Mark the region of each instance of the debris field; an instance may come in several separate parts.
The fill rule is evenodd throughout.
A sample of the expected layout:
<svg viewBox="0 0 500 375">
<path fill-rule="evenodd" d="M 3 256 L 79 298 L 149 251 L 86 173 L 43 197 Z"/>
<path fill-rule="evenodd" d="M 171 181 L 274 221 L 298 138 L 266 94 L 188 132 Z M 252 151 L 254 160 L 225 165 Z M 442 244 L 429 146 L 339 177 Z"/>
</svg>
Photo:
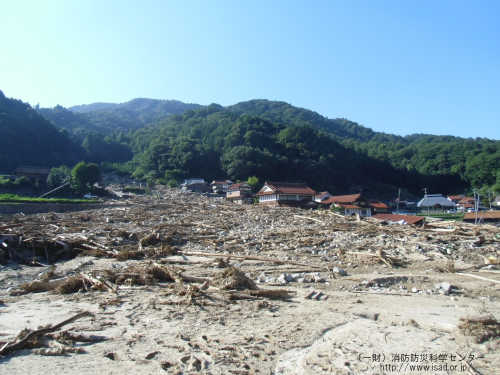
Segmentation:
<svg viewBox="0 0 500 375">
<path fill-rule="evenodd" d="M 174 189 L 159 188 L 153 196 L 136 196 L 107 202 L 104 208 L 80 212 L 1 216 L 0 225 L 0 371 L 11 374 L 63 373 L 69 368 L 74 374 L 117 373 L 128 371 L 139 374 L 390 374 L 384 366 L 405 353 L 448 356 L 441 364 L 454 358 L 471 374 L 493 374 L 500 366 L 500 227 L 433 220 L 422 226 L 392 225 L 370 218 L 343 217 L 331 211 L 239 205 Z M 447 370 L 434 368 L 434 373 L 454 373 Z"/>
</svg>

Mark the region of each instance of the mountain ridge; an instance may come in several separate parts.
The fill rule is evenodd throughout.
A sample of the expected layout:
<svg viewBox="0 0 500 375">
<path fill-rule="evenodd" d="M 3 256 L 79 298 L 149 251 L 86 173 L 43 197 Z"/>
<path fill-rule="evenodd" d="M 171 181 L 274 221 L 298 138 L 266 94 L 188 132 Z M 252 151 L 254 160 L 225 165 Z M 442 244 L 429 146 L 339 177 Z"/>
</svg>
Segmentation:
<svg viewBox="0 0 500 375">
<path fill-rule="evenodd" d="M 133 151 L 136 162 L 140 155 L 147 157 L 155 156 L 155 151 L 148 156 L 144 154 L 149 146 L 175 148 L 175 142 L 182 142 L 183 136 L 191 139 L 191 146 L 205 148 L 206 154 L 219 160 L 213 166 L 214 173 L 224 172 L 216 164 L 224 163 L 223 154 L 234 161 L 239 158 L 266 158 L 266 142 L 273 147 L 278 158 L 302 158 L 324 168 L 329 157 L 321 158 L 313 148 L 320 144 L 326 155 L 330 153 L 323 145 L 328 144 L 349 161 L 348 153 L 355 155 L 353 163 L 363 170 L 359 161 L 365 160 L 369 164 L 383 163 L 376 166 L 380 170 L 382 165 L 391 166 L 393 173 L 410 174 L 415 181 L 428 181 L 428 177 L 420 180 L 416 176 L 449 176 L 450 181 L 456 181 L 458 189 L 462 189 L 459 179 L 474 187 L 500 185 L 500 141 L 483 138 L 478 139 L 420 134 L 402 136 L 378 132 L 347 119 L 330 119 L 308 109 L 293 106 L 287 102 L 256 99 L 237 103 L 226 107 L 216 104 L 205 106 L 155 99 L 137 98 L 124 103 L 98 103 L 101 109 L 85 113 L 77 112 L 58 106 L 51 109 L 38 109 L 56 125 L 73 133 L 80 141 L 89 155 L 94 155 L 94 161 L 125 161 Z M 290 134 L 302 134 L 310 139 L 310 143 L 303 142 L 295 135 L 291 144 L 297 149 L 295 157 L 286 152 L 284 129 Z M 253 129 L 255 121 L 265 121 L 273 132 L 272 141 L 264 136 L 257 125 L 257 130 Z M 154 175 L 163 179 L 164 172 L 172 170 L 172 165 L 153 163 Z M 223 131 L 234 131 L 234 135 L 248 138 L 243 144 L 233 141 L 224 140 Z M 232 123 L 240 123 L 249 133 L 239 133 Z M 237 151 L 230 155 L 231 146 L 222 147 L 220 142 L 235 146 Z M 130 173 L 137 172 L 137 162 L 128 166 Z M 110 153 L 99 152 L 104 147 L 113 147 L 114 151 Z M 148 168 L 135 175 L 143 177 L 148 175 Z M 316 133 L 299 130 L 305 127 L 313 128 Z M 215 137 L 211 135 L 210 129 L 220 133 Z M 325 135 L 333 139 L 336 143 L 326 140 Z M 265 143 L 261 145 L 255 140 L 259 138 Z M 187 148 L 183 151 L 189 154 L 193 151 Z M 259 169 L 254 168 L 252 173 L 258 173 Z M 166 145 L 157 144 L 162 139 Z M 352 178 L 358 185 L 360 179 Z M 400 181 L 387 176 L 388 180 Z M 107 155 L 104 160 L 98 155 Z M 307 169 L 307 164 L 300 164 Z M 176 155 L 182 159 L 184 155 Z"/>
<path fill-rule="evenodd" d="M 106 134 L 110 134 L 114 132 L 135 130 L 159 120 L 164 117 L 177 114 L 181 114 L 188 110 L 198 109 L 202 107 L 201 105 L 189 103 L 184 103 L 177 100 L 165 100 L 142 98 L 136 98 L 123 103 L 104 103 L 100 102 L 82 105 L 74 106 L 67 108 L 58 105 L 52 108 L 40 108 L 39 111 L 47 118 L 57 126 L 72 131 L 76 131 L 82 134 L 86 129 Z"/>
<path fill-rule="evenodd" d="M 57 128 L 42 116 L 28 104 L 16 99 L 8 98 L 0 90 L 0 138 L 5 140 L 0 152 L 0 171 L 4 173 L 10 173 L 17 167 L 24 165 L 29 165 L 45 167 L 49 167 L 57 165 L 75 163 L 84 157 L 84 151 L 79 145 L 74 143 L 65 131 Z"/>
</svg>

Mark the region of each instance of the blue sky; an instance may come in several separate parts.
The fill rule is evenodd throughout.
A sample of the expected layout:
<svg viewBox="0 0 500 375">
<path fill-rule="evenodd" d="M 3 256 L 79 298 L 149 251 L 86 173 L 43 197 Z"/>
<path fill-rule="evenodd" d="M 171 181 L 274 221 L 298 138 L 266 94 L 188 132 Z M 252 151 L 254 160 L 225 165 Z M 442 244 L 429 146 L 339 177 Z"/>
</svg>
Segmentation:
<svg viewBox="0 0 500 375">
<path fill-rule="evenodd" d="M 240 1 L 94 0 L 30 1 L 1 1 L 0 32 L 2 36 L 2 52 L 0 60 L 0 89 L 8 96 L 45 107 L 59 104 L 66 106 L 95 102 L 122 102 L 138 97 L 173 99 L 203 104 L 216 103 L 227 105 L 255 98 L 280 100 L 316 111 L 330 118 L 344 117 L 376 130 L 404 135 L 414 133 L 449 134 L 468 137 L 500 138 L 500 42 L 500 1 L 333 1 Z"/>
</svg>

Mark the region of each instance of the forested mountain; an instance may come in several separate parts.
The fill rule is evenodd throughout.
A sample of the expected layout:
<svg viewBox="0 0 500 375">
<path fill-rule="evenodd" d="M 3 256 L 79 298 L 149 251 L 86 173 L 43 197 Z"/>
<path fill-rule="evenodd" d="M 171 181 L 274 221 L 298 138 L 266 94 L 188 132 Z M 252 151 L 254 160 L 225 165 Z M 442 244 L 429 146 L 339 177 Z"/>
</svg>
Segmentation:
<svg viewBox="0 0 500 375">
<path fill-rule="evenodd" d="M 328 119 L 312 111 L 292 106 L 286 103 L 264 100 L 252 100 L 227 107 L 231 111 L 258 116 L 276 123 L 297 126 L 310 126 L 327 132 L 349 149 L 359 152 L 383 162 L 387 162 L 397 169 L 428 175 L 457 175 L 470 186 L 477 187 L 490 186 L 497 183 L 500 189 L 500 141 L 481 138 L 469 139 L 450 136 L 441 136 L 416 134 L 404 137 L 377 132 L 345 119 Z"/>
<path fill-rule="evenodd" d="M 361 141 L 368 141 L 378 136 L 379 140 L 386 139 L 392 141 L 402 137 L 379 133 L 348 120 L 342 119 L 329 119 L 313 111 L 293 106 L 285 102 L 272 101 L 261 99 L 242 102 L 228 107 L 228 110 L 241 114 L 245 113 L 254 116 L 261 117 L 275 123 L 285 124 L 289 126 L 302 126 L 306 125 L 326 131 L 342 139 L 355 139 Z"/>
<path fill-rule="evenodd" d="M 107 126 L 96 125 L 85 116 L 80 113 L 73 112 L 59 105 L 52 108 L 39 108 L 38 111 L 41 115 L 58 127 L 67 130 L 72 134 L 78 137 L 83 137 L 90 132 L 95 132 L 101 134 L 106 134 L 110 133 L 110 128 Z"/>
<path fill-rule="evenodd" d="M 74 164 L 83 158 L 85 154 L 83 149 L 72 141 L 64 130 L 59 130 L 28 105 L 19 100 L 6 98 L 0 90 L 0 139 L 4 140 L 0 152 L 0 173 L 10 173 L 17 167 L 21 165 L 29 165 L 50 167 L 65 164 Z"/>
<path fill-rule="evenodd" d="M 71 137 L 85 149 L 87 160 L 95 162 L 123 162 L 132 159 L 132 153 L 128 145 L 123 141 L 125 133 L 139 128 L 173 114 L 180 114 L 188 110 L 202 108 L 196 104 L 188 104 L 173 100 L 159 100 L 138 98 L 125 103 L 118 104 L 110 103 L 97 103 L 72 107 L 71 111 L 59 105 L 53 108 L 38 108 L 39 113 L 58 127 L 69 131 Z"/>
<path fill-rule="evenodd" d="M 115 103 L 107 103 L 97 102 L 95 103 L 79 105 L 77 105 L 67 108 L 71 111 L 77 113 L 85 113 L 102 110 L 109 110 L 115 108 L 121 104 Z"/>
<path fill-rule="evenodd" d="M 130 141 L 136 155 L 134 161 L 134 174 L 138 177 L 158 178 L 168 183 L 176 182 L 187 176 L 200 176 L 210 179 L 216 176 L 243 179 L 254 175 L 263 180 L 307 181 L 313 188 L 341 192 L 364 190 L 392 195 L 396 187 L 400 186 L 416 193 L 424 186 L 441 191 L 448 191 L 452 188 L 465 189 L 465 183 L 457 176 L 426 176 L 415 171 L 397 170 L 388 162 L 377 160 L 361 153 L 354 152 L 339 142 L 327 132 L 307 125 L 297 123 L 290 125 L 232 111 L 217 105 L 212 105 L 197 111 L 190 111 L 181 116 L 173 116 L 165 119 L 155 126 L 142 129 L 132 135 Z"/>
<path fill-rule="evenodd" d="M 105 134 L 110 134 L 122 131 L 136 130 L 148 124 L 159 120 L 167 116 L 174 114 L 181 114 L 188 110 L 202 108 L 197 104 L 187 104 L 179 101 L 171 100 L 160 100 L 152 99 L 138 98 L 127 102 L 118 104 L 112 103 L 98 103 L 76 106 L 67 109 L 63 107 L 59 106 L 52 108 L 43 108 L 39 109 L 40 113 L 52 122 L 57 126 L 71 131 L 77 134 L 82 134 L 88 131 L 93 131 Z"/>
<path fill-rule="evenodd" d="M 314 112 L 285 103 L 265 100 L 252 100 L 224 108 L 219 105 L 202 106 L 174 101 L 136 99 L 122 104 L 100 103 L 74 107 L 72 111 L 59 106 L 51 109 L 39 109 L 39 113 L 66 131 L 57 131 L 25 103 L 5 98 L 2 94 L 3 106 L 9 107 L 10 112 L 2 111 L 3 139 L 14 139 L 26 153 L 14 152 L 2 154 L 3 167 L 8 169 L 21 163 L 39 164 L 55 166 L 76 159 L 98 162 L 115 162 L 114 167 L 140 178 L 153 179 L 174 184 L 188 176 L 199 176 L 211 179 L 217 176 L 240 180 L 254 175 L 262 179 L 304 181 L 317 189 L 327 189 L 333 192 L 354 192 L 362 189 L 391 194 L 399 186 L 418 195 L 425 186 L 432 192 L 452 193 L 484 187 L 500 190 L 500 141 L 485 139 L 466 139 L 452 136 L 414 135 L 404 137 L 377 132 L 345 119 L 329 119 Z M 37 145 L 29 136 L 21 136 L 24 128 L 34 128 L 32 122 L 43 123 Z M 47 127 L 57 134 L 46 138 Z M 9 131 L 15 133 L 11 138 Z"/>
</svg>

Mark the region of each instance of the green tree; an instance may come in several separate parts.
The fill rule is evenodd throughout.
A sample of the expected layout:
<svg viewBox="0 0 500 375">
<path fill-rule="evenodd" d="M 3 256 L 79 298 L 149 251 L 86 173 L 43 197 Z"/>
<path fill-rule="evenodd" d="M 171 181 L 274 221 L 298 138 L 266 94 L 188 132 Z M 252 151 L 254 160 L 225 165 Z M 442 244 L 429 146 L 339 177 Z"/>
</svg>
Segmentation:
<svg viewBox="0 0 500 375">
<path fill-rule="evenodd" d="M 250 176 L 249 178 L 248 176 L 247 182 L 252 188 L 253 191 L 257 191 L 258 185 L 259 185 L 259 181 L 258 177 L 254 176 Z"/>
<path fill-rule="evenodd" d="M 71 173 L 71 172 L 70 168 L 64 165 L 63 166 L 51 168 L 50 172 L 47 178 L 47 184 L 49 188 L 53 188 L 57 187 L 61 185 L 70 179 Z"/>
<path fill-rule="evenodd" d="M 176 169 L 174 170 L 166 170 L 164 175 L 165 183 L 170 187 L 175 187 L 179 185 L 181 180 L 184 176 L 183 172 L 180 170 Z"/>
<path fill-rule="evenodd" d="M 71 185 L 74 190 L 80 193 L 82 193 L 92 188 L 92 185 L 100 180 L 100 170 L 96 163 L 86 163 L 82 161 L 77 164 L 71 171 Z"/>
</svg>

